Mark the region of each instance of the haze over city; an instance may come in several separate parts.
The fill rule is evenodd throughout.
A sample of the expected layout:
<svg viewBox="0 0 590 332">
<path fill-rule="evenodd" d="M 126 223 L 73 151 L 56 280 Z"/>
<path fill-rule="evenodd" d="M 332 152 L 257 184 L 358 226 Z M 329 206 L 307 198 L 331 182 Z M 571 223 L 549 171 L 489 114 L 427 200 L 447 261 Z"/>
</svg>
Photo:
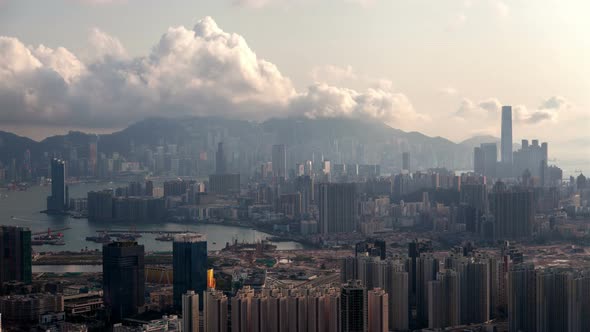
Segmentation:
<svg viewBox="0 0 590 332">
<path fill-rule="evenodd" d="M 515 0 L 0 0 L 0 332 L 441 332 L 590 332 L 590 69 L 589 4 L 583 1 Z"/>
</svg>

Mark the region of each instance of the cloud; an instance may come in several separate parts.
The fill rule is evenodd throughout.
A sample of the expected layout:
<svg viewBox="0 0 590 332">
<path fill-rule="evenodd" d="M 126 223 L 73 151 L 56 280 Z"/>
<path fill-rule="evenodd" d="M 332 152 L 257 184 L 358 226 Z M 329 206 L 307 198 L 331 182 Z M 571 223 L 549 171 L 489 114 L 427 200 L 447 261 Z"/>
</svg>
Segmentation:
<svg viewBox="0 0 590 332">
<path fill-rule="evenodd" d="M 553 96 L 541 102 L 539 106 L 533 109 L 529 109 L 526 105 L 518 105 L 512 106 L 513 114 L 513 122 L 532 125 L 541 123 L 547 121 L 555 121 L 559 114 L 571 108 L 571 103 L 562 96 Z M 474 102 L 468 98 L 464 98 L 459 106 L 458 110 L 453 114 L 457 117 L 466 120 L 485 119 L 493 120 L 498 119 L 502 104 L 497 98 L 490 98 L 478 102 Z"/>
<path fill-rule="evenodd" d="M 213 115 L 252 120 L 261 120 L 271 117 L 291 116 L 375 118 L 399 127 L 413 120 L 426 118 L 415 111 L 407 96 L 393 90 L 391 82 L 384 81 L 362 92 L 323 82 L 318 72 L 317 82 L 301 93 L 296 91 L 290 79 L 284 76 L 274 64 L 258 57 L 242 36 L 221 30 L 212 18 L 206 17 L 197 23 L 192 30 L 182 26 L 169 28 L 146 56 L 130 57 L 119 40 L 97 29 L 92 30 L 89 39 L 93 55 L 82 59 L 64 48 L 51 49 L 42 45 L 35 47 L 27 46 L 16 38 L 0 37 L 0 122 L 11 125 L 68 126 L 103 128 L 119 128 L 131 122 L 153 116 Z M 353 74 L 352 68 L 346 68 L 344 76 Z"/>
<path fill-rule="evenodd" d="M 309 0 L 232 0 L 232 3 L 237 6 L 247 7 L 252 8 L 261 8 L 271 6 L 290 6 L 299 4 L 310 3 L 317 3 L 317 1 Z M 379 0 L 339 0 L 344 3 L 354 4 L 358 5 L 362 7 L 369 7 L 375 4 Z"/>
<path fill-rule="evenodd" d="M 440 93 L 441 92 L 447 95 L 452 96 L 456 95 L 458 92 L 458 90 L 454 88 L 449 86 L 450 87 L 447 87 L 440 89 Z"/>
<path fill-rule="evenodd" d="M 510 10 L 509 6 L 503 1 L 501 0 L 491 0 L 491 5 L 497 16 L 501 18 L 505 18 L 505 17 L 509 16 Z"/>
</svg>

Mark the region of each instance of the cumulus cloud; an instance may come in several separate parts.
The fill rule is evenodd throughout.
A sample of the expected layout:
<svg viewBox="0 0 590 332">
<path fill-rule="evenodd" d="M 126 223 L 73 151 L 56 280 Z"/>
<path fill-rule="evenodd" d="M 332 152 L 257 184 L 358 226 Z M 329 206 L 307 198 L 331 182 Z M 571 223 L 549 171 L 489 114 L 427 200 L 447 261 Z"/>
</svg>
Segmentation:
<svg viewBox="0 0 590 332">
<path fill-rule="evenodd" d="M 393 91 L 391 82 L 384 82 L 363 92 L 318 82 L 302 92 L 297 92 L 289 78 L 284 76 L 274 64 L 258 57 L 239 34 L 224 32 L 211 17 L 205 17 L 192 30 L 181 26 L 169 28 L 146 56 L 130 57 L 119 40 L 97 29 L 91 31 L 90 43 L 93 56 L 83 60 L 64 48 L 52 49 L 42 45 L 37 47 L 27 46 L 16 38 L 0 37 L 0 121 L 17 125 L 58 126 L 72 126 L 106 128 L 120 127 L 148 116 L 214 115 L 257 120 L 279 116 L 338 117 L 371 117 L 398 127 L 409 120 L 424 118 L 414 110 L 406 95 Z"/>
<path fill-rule="evenodd" d="M 571 107 L 571 103 L 561 96 L 554 96 L 545 100 L 536 108 L 530 109 L 525 105 L 516 105 L 512 106 L 513 114 L 513 122 L 532 125 L 541 123 L 547 121 L 555 121 L 559 114 Z M 459 118 L 464 119 L 489 119 L 491 120 L 498 119 L 502 104 L 497 98 L 491 98 L 477 102 L 474 102 L 468 98 L 464 98 L 458 108 L 454 115 Z"/>
</svg>

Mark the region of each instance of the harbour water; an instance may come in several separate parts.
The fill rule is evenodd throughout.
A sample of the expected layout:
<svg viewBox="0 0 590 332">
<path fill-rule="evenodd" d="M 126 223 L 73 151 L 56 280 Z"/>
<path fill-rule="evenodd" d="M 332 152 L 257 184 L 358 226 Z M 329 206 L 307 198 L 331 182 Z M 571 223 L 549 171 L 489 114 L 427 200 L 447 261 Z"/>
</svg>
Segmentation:
<svg viewBox="0 0 590 332">
<path fill-rule="evenodd" d="M 61 232 L 66 245 L 58 246 L 45 245 L 32 247 L 35 252 L 62 251 L 101 250 L 102 244 L 86 241 L 86 237 L 97 235 L 97 230 L 108 229 L 163 231 L 188 231 L 201 233 L 207 236 L 209 250 L 218 250 L 224 247 L 227 242 L 231 242 L 236 239 L 241 242 L 253 242 L 265 239 L 271 235 L 253 229 L 231 226 L 189 223 L 132 224 L 128 223 L 92 223 L 85 219 L 75 219 L 68 216 L 52 216 L 41 213 L 45 208 L 46 197 L 50 194 L 50 187 L 34 186 L 25 191 L 3 191 L 0 200 L 0 224 L 26 226 L 34 232 L 41 232 L 49 229 L 71 228 Z M 69 186 L 70 198 L 85 197 L 88 191 L 117 187 L 126 184 L 108 183 L 80 183 Z M 167 251 L 172 251 L 172 243 L 154 240 L 159 234 L 144 234 L 137 241 L 145 246 L 146 251 L 150 252 Z M 295 242 L 280 242 L 275 244 L 279 250 L 300 249 L 302 245 Z"/>
</svg>

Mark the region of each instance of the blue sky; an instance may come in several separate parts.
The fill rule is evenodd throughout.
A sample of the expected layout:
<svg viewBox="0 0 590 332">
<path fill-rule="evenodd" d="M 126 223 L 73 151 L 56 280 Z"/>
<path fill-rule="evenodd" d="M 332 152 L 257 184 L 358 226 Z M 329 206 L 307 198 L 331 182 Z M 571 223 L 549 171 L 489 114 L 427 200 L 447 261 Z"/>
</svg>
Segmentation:
<svg viewBox="0 0 590 332">
<path fill-rule="evenodd" d="M 589 2 L 580 0 L 250 0 L 185 1 L 180 0 L 0 0 L 0 36 L 13 37 L 0 48 L 0 77 L 5 68 L 4 80 L 15 83 L 0 88 L 0 97 L 10 101 L 11 112 L 0 111 L 1 129 L 32 135 L 42 136 L 73 128 L 108 132 L 143 117 L 161 112 L 206 115 L 209 109 L 223 109 L 224 115 L 257 120 L 284 115 L 376 117 L 394 127 L 448 137 L 457 141 L 478 134 L 499 134 L 498 105 L 511 103 L 515 108 L 515 139 L 536 137 L 554 142 L 589 141 L 590 71 Z M 193 31 L 193 27 L 206 17 L 212 18 L 200 27 L 216 26 L 216 36 L 231 34 L 243 37 L 245 45 L 237 50 L 229 44 L 208 41 L 192 45 L 190 59 L 168 49 L 166 54 L 154 52 L 165 36 L 180 46 Z M 54 85 L 31 84 L 31 71 L 57 71 L 66 82 L 63 92 L 42 90 Z M 146 85 L 126 93 L 99 89 L 90 97 L 79 91 L 85 88 L 112 84 L 126 90 L 134 79 L 146 80 Z M 17 60 L 28 56 L 7 50 L 32 51 L 32 68 L 15 72 Z M 103 111 L 99 101 L 107 99 L 116 104 L 131 94 L 134 102 L 121 102 L 116 109 Z M 184 77 L 175 88 L 162 87 L 167 80 L 161 72 Z M 203 101 L 193 96 L 205 97 L 207 107 L 194 110 L 189 106 Z M 171 37 L 169 27 L 185 27 L 180 36 Z M 276 68 L 268 74 L 259 74 L 267 61 Z M 65 63 L 58 47 L 64 47 L 71 55 Z M 124 108 L 139 103 L 144 107 L 139 111 L 128 111 Z M 124 78 L 125 82 L 106 77 L 105 71 Z M 213 72 L 227 75 L 210 77 L 212 64 L 220 66 Z M 167 62 L 173 55 L 183 59 Z M 41 44 L 52 51 L 37 49 Z M 124 112 L 129 116 L 112 116 Z"/>
</svg>

